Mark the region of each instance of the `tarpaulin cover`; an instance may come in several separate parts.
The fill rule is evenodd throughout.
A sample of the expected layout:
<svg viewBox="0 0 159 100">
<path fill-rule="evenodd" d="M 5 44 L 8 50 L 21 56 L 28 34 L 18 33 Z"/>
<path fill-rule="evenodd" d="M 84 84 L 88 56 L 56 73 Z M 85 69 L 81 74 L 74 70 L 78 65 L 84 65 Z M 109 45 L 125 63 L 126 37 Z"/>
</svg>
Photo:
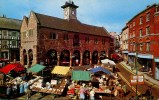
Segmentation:
<svg viewBox="0 0 159 100">
<path fill-rule="evenodd" d="M 105 60 L 101 60 L 102 64 L 108 64 L 109 63 L 111 65 L 116 65 L 114 61 L 107 59 L 103 59 Z"/>
<path fill-rule="evenodd" d="M 14 65 L 17 66 L 13 69 L 16 73 L 17 72 L 24 70 L 25 70 L 24 66 L 19 63 L 15 63 Z"/>
<path fill-rule="evenodd" d="M 66 75 L 69 71 L 70 67 L 64 66 L 55 66 L 52 71 L 51 73 L 53 74 L 57 74 Z"/>
<path fill-rule="evenodd" d="M 20 65 L 22 64 L 16 63 L 10 63 L 12 64 L 7 64 L 7 65 L 0 69 L 0 73 L 1 72 L 5 74 L 7 74 L 12 70 L 13 70 L 17 72 L 24 70 L 25 70 L 24 66 Z"/>
<path fill-rule="evenodd" d="M 108 70 L 102 67 L 97 67 L 90 70 L 90 71 L 94 73 L 101 71 L 109 75 L 111 75 L 111 72 Z"/>
<path fill-rule="evenodd" d="M 83 81 L 87 81 L 91 80 L 90 73 L 89 71 L 73 71 L 72 74 L 72 80 L 76 80 L 77 81 L 82 80 Z"/>
<path fill-rule="evenodd" d="M 43 70 L 46 66 L 45 66 L 38 64 L 33 65 L 31 68 L 28 69 L 29 72 L 37 73 Z"/>
</svg>

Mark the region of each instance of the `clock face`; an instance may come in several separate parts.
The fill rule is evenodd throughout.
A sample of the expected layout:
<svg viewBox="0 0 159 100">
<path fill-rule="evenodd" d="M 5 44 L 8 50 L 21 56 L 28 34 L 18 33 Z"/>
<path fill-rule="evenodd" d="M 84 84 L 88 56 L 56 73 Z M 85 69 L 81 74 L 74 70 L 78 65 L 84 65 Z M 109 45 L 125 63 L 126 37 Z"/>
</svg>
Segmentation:
<svg viewBox="0 0 159 100">
<path fill-rule="evenodd" d="M 69 15 L 68 14 L 68 11 L 65 11 L 65 16 Z"/>
<path fill-rule="evenodd" d="M 75 13 L 73 10 L 72 12 L 73 16 Z"/>
</svg>

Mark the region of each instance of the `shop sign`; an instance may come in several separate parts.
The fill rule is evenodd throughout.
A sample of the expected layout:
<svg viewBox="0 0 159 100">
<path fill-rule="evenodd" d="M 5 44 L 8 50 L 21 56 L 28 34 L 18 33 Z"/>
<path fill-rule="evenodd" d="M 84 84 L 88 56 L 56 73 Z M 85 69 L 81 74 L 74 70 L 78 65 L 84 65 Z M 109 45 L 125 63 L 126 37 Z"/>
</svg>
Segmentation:
<svg viewBox="0 0 159 100">
<path fill-rule="evenodd" d="M 131 75 L 130 80 L 130 84 L 133 85 L 140 85 L 144 84 L 144 76 L 142 75 Z"/>
</svg>

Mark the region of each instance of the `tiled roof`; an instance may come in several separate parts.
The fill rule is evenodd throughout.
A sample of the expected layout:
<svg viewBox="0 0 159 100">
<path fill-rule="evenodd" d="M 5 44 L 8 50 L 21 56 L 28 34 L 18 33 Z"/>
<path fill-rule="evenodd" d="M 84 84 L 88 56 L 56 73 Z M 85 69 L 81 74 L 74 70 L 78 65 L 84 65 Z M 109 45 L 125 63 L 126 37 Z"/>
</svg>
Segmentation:
<svg viewBox="0 0 159 100">
<path fill-rule="evenodd" d="M 0 28 L 7 29 L 11 29 L 20 30 L 22 21 L 20 20 L 8 18 L 0 17 Z"/>
<path fill-rule="evenodd" d="M 62 19 L 50 16 L 37 13 L 35 13 L 36 16 L 40 26 L 44 26 L 45 27 L 57 29 L 62 30 L 82 33 L 94 35 L 105 36 L 109 36 L 109 34 L 105 28 L 103 27 L 94 26 L 85 24 L 82 23 L 77 20 L 73 19 L 70 20 Z"/>
</svg>

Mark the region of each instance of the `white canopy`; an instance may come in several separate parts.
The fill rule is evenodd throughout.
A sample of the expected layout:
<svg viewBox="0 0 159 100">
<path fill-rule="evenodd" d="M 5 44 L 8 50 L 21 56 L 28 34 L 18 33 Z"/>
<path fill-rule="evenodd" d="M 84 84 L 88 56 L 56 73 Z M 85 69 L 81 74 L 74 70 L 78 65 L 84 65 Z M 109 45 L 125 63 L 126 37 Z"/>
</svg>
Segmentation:
<svg viewBox="0 0 159 100">
<path fill-rule="evenodd" d="M 100 61 L 103 63 L 101 64 L 105 64 L 116 65 L 114 61 L 108 59 L 104 59 Z"/>
</svg>

